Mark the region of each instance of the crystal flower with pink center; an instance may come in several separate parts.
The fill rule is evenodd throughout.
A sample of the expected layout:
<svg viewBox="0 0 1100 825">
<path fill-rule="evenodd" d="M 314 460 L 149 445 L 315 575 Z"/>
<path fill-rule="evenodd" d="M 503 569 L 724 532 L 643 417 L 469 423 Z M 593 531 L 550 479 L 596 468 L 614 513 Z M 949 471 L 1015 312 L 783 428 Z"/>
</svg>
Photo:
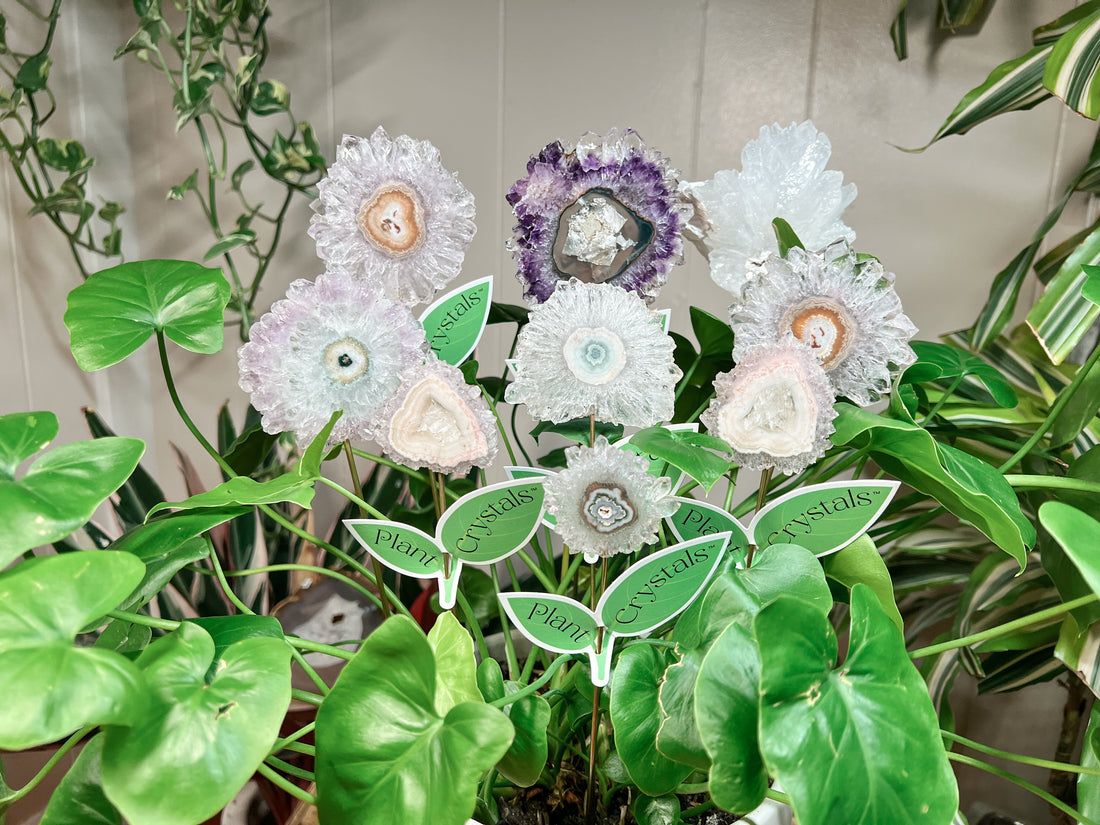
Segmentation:
<svg viewBox="0 0 1100 825">
<path fill-rule="evenodd" d="M 422 328 L 405 305 L 384 297 L 377 288 L 341 270 L 330 269 L 315 281 L 295 280 L 284 297 L 251 327 L 249 341 L 238 350 L 240 387 L 251 395 L 252 405 L 261 413 L 263 430 L 273 434 L 293 432 L 300 445 L 313 440 L 336 410 L 344 411 L 330 437 L 330 443 L 371 437 L 384 404 L 397 390 L 406 371 L 421 364 L 429 348 Z"/>
<path fill-rule="evenodd" d="M 441 164 L 439 152 L 433 144 L 403 135 L 391 140 L 381 126 L 367 139 L 345 135 L 337 151 L 337 160 L 318 187 L 319 198 L 314 202 L 309 235 L 316 240 L 318 255 L 327 262 L 341 265 L 374 282 L 390 297 L 411 305 L 425 301 L 459 274 L 466 250 L 475 234 L 473 195 Z"/>
</svg>

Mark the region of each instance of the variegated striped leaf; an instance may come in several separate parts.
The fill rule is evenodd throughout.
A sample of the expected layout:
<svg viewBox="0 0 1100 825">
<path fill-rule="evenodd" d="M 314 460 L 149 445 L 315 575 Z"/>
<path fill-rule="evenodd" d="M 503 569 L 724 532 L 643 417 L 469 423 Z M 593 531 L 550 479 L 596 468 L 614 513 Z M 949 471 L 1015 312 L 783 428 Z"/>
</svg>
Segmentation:
<svg viewBox="0 0 1100 825">
<path fill-rule="evenodd" d="M 1065 616 L 1055 651 L 1055 656 L 1076 672 L 1095 695 L 1100 697 L 1100 622 L 1094 623 L 1081 631 L 1072 614 Z"/>
<path fill-rule="evenodd" d="M 1031 685 L 1049 681 L 1065 672 L 1065 665 L 1053 656 L 1055 645 L 1051 643 L 1042 646 L 1018 651 L 1008 651 L 991 655 L 985 661 L 987 676 L 978 682 L 978 694 L 1003 693 L 1018 690 Z"/>
<path fill-rule="evenodd" d="M 1100 10 L 1096 10 L 1076 23 L 1056 42 L 1044 68 L 1043 86 L 1076 111 L 1094 120 L 1100 113 Z"/>
<path fill-rule="evenodd" d="M 993 70 L 984 82 L 967 93 L 926 146 L 920 150 L 949 135 L 963 134 L 983 121 L 1005 112 L 1029 109 L 1051 96 L 1050 92 L 1043 86 L 1042 79 L 1047 59 L 1054 45 L 1037 46 L 1024 55 L 1001 64 Z"/>
<path fill-rule="evenodd" d="M 1100 9 L 1100 0 L 1089 0 L 1056 19 L 1033 30 L 1033 44 L 1037 46 L 1053 43 L 1059 39 L 1081 20 Z"/>
<path fill-rule="evenodd" d="M 1077 232 L 1049 251 L 1039 260 L 1034 265 L 1036 275 L 1041 283 L 1046 284 L 1054 277 L 1074 250 L 1087 239 L 1090 234 L 1100 228 L 1100 220 L 1095 223 Z"/>
<path fill-rule="evenodd" d="M 986 0 L 940 0 L 937 21 L 938 28 L 953 29 L 973 24 L 986 6 Z"/>
<path fill-rule="evenodd" d="M 1082 295 L 1082 288 L 1089 278 L 1081 268 L 1083 264 L 1100 265 L 1100 229 L 1091 234 L 1069 257 L 1056 275 L 1047 286 L 1043 294 L 1027 316 L 1027 323 L 1054 364 L 1060 364 L 1075 346 L 1100 314 L 1100 307 Z"/>
<path fill-rule="evenodd" d="M 898 11 L 890 28 L 890 34 L 896 56 L 899 61 L 907 59 L 908 55 L 908 34 L 907 29 L 908 7 L 908 0 L 901 0 Z"/>
</svg>

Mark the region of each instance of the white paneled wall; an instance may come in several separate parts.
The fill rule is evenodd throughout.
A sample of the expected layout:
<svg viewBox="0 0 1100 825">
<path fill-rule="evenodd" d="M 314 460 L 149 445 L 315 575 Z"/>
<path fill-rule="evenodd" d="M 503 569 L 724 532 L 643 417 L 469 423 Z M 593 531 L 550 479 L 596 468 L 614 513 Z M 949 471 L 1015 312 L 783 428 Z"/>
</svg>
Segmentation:
<svg viewBox="0 0 1100 825">
<path fill-rule="evenodd" d="M 914 156 L 893 147 L 925 144 L 961 96 L 997 63 L 1029 48 L 1031 29 L 1072 6 L 1070 0 L 1000 3 L 978 36 L 938 38 L 928 25 L 934 2 L 912 3 L 910 60 L 897 63 L 887 33 L 897 2 L 852 0 L 273 0 L 271 74 L 287 84 L 295 113 L 313 123 L 329 159 L 341 133 L 367 135 L 377 126 L 431 140 L 477 198 L 479 231 L 466 258 L 465 277 L 497 276 L 497 298 L 518 304 L 520 291 L 504 244 L 513 224 L 503 193 L 523 173 L 527 158 L 551 140 L 622 126 L 634 127 L 692 180 L 710 177 L 718 168 L 739 168 L 740 149 L 765 123 L 812 119 L 834 142 L 833 165 L 860 188 L 846 221 L 858 231 L 857 248 L 876 254 L 894 272 L 907 310 L 927 338 L 971 323 L 993 276 L 1024 245 L 1088 150 L 1095 127 L 1050 102 L 1033 112 L 1002 117 Z M 164 194 L 203 162 L 192 132 L 177 134 L 165 85 L 146 64 L 111 57 L 135 26 L 130 3 L 113 0 L 68 1 L 55 55 L 53 82 L 60 104 L 55 136 L 77 136 L 100 161 L 91 178 L 97 194 L 127 202 L 126 256 L 200 259 L 211 242 L 195 202 L 168 202 Z M 79 277 L 62 240 L 43 217 L 27 218 L 27 205 L 7 164 L 0 166 L 0 207 L 6 218 L 0 241 L 0 412 L 48 408 L 60 414 L 65 440 L 83 437 L 80 406 L 97 406 L 119 431 L 148 440 L 147 465 L 176 492 L 171 441 L 199 453 L 169 407 L 149 350 L 101 375 L 85 375 L 71 362 L 62 317 L 65 295 Z M 226 400 L 239 418 L 247 402 L 236 386 L 234 329 L 228 328 L 225 352 L 203 359 L 175 349 L 172 356 L 181 390 L 204 430 L 213 436 L 213 415 Z M 673 327 L 685 331 L 690 303 L 724 315 L 725 294 L 712 284 L 699 253 L 691 248 L 656 304 L 673 308 Z M 281 253 L 271 272 L 261 300 L 266 308 L 296 277 L 313 277 L 321 271 L 306 231 L 309 210 L 301 201 L 292 213 Z M 479 360 L 499 365 L 506 329 L 488 333 Z M 1083 200 L 1066 214 L 1083 222 Z M 12 11 L 8 37 L 19 35 Z"/>
</svg>

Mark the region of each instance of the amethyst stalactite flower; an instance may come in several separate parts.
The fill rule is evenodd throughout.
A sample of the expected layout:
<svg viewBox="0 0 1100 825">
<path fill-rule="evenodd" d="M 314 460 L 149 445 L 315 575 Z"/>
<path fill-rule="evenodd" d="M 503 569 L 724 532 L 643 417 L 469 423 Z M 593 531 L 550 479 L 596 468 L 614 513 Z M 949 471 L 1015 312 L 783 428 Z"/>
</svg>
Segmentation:
<svg viewBox="0 0 1100 825">
<path fill-rule="evenodd" d="M 508 245 L 516 262 L 525 297 L 532 305 L 545 302 L 560 284 L 572 278 L 589 283 L 611 283 L 652 303 L 672 267 L 683 260 L 682 232 L 695 211 L 690 201 L 680 193 L 677 174 L 658 152 L 648 147 L 634 131 L 616 129 L 603 136 L 586 133 L 575 146 L 552 142 L 527 163 L 527 176 L 515 182 L 506 197 L 518 221 Z"/>
<path fill-rule="evenodd" d="M 476 232 L 474 198 L 453 173 L 442 166 L 438 149 L 430 143 L 401 135 L 391 140 L 381 126 L 368 139 L 345 135 L 337 151 L 337 160 L 318 186 L 318 199 L 314 202 L 309 235 L 316 240 L 318 255 L 327 262 L 340 265 L 377 284 L 388 296 L 412 305 L 425 301 L 459 274 L 466 250 Z"/>
<path fill-rule="evenodd" d="M 293 432 L 299 444 L 306 444 L 318 434 L 336 410 L 344 411 L 330 437 L 330 442 L 370 438 L 380 419 L 381 408 L 400 386 L 403 374 L 422 363 L 429 349 L 422 328 L 405 305 L 384 297 L 377 288 L 343 271 L 331 269 L 315 281 L 297 280 L 290 285 L 286 296 L 252 326 L 249 341 L 238 350 L 240 387 L 251 395 L 252 405 L 261 413 L 263 429 L 270 434 Z"/>
</svg>

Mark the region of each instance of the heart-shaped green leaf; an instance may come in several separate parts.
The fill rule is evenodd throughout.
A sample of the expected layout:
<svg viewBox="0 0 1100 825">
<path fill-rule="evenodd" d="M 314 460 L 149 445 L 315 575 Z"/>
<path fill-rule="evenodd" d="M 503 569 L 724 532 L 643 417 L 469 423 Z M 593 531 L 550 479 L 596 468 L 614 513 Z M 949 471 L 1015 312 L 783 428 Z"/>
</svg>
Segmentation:
<svg viewBox="0 0 1100 825">
<path fill-rule="evenodd" d="M 195 825 L 222 809 L 256 770 L 274 742 L 290 700 L 290 649 L 283 640 L 265 637 L 247 638 L 230 645 L 215 659 L 215 641 L 196 623 L 185 622 L 174 632 L 153 642 L 137 661 L 151 689 L 146 709 L 130 728 L 108 727 L 102 758 L 103 787 L 108 797 L 133 825 Z"/>
<path fill-rule="evenodd" d="M 680 658 L 666 669 L 658 691 L 660 722 L 655 742 L 658 751 L 673 761 L 705 771 L 709 769 L 710 759 L 701 739 L 695 713 L 695 689 L 700 668 L 705 654 L 703 649 L 676 650 Z"/>
<path fill-rule="evenodd" d="M 1042 503 L 1039 512 L 1039 517 L 1042 524 L 1058 543 L 1080 572 L 1085 581 L 1095 594 L 1100 594 L 1100 561 L 1096 557 L 1097 548 L 1100 547 L 1100 522 L 1083 512 L 1065 503 L 1053 501 Z"/>
<path fill-rule="evenodd" d="M 28 549 L 60 540 L 87 522 L 98 505 L 130 476 L 144 450 L 142 441 L 126 438 L 104 438 L 91 441 L 70 443 L 50 451 L 37 458 L 19 480 L 0 478 L 0 544 L 0 570 Z M 33 430 L 39 429 L 30 419 L 24 419 L 25 426 Z"/>
<path fill-rule="evenodd" d="M 883 417 L 846 403 L 838 403 L 833 443 L 867 450 L 884 470 L 923 493 L 934 498 L 955 515 L 971 523 L 1023 566 L 1028 548 L 1035 544 L 1036 536 L 1034 527 L 1021 511 L 1015 492 L 995 468 L 981 460 L 950 446 L 938 443 L 930 433 L 910 420 Z"/>
<path fill-rule="evenodd" d="M 87 724 L 129 724 L 141 710 L 141 676 L 129 660 L 107 649 L 73 647 L 74 636 L 83 627 L 117 605 L 142 578 L 142 564 L 129 554 L 106 551 L 85 551 L 28 560 L 0 576 L 0 696 L 0 748 L 17 750 L 54 741 Z"/>
<path fill-rule="evenodd" d="M 474 811 L 478 778 L 506 753 L 512 738 L 512 726 L 503 712 L 476 701 L 456 705 L 442 718 L 436 711 L 436 668 L 432 649 L 419 627 L 409 618 L 395 615 L 371 635 L 343 671 L 318 712 L 316 723 L 318 808 L 321 822 L 361 822 L 390 821 L 410 825 L 427 825 L 464 821 Z"/>
<path fill-rule="evenodd" d="M 643 793 L 653 797 L 671 793 L 691 772 L 691 767 L 670 760 L 657 750 L 656 739 L 661 720 L 658 701 L 658 693 L 662 677 L 668 665 L 668 654 L 648 645 L 635 645 L 622 652 L 614 669 L 610 707 L 617 751 L 633 781 Z"/>
<path fill-rule="evenodd" d="M 454 616 L 451 611 L 440 614 L 427 637 L 435 657 L 436 669 L 436 689 L 435 702 L 436 712 L 444 717 L 452 707 L 465 702 L 481 702 L 483 698 L 477 684 L 476 671 L 477 667 L 474 655 L 473 641 L 469 633 Z"/>
<path fill-rule="evenodd" d="M 550 704 L 538 694 L 530 694 L 503 707 L 514 727 L 514 738 L 508 750 L 495 766 L 498 771 L 519 787 L 529 787 L 538 780 L 546 766 L 549 750 L 547 731 L 551 716 Z M 483 660 L 478 666 L 477 677 L 480 692 L 487 702 L 495 701 L 522 689 L 523 684 L 513 681 L 505 682 L 498 663 L 492 658 Z"/>
<path fill-rule="evenodd" d="M 718 637 L 703 660 L 695 687 L 694 706 L 700 737 L 710 758 L 709 789 L 715 804 L 727 811 L 743 814 L 754 810 L 763 800 L 768 784 L 758 741 L 759 699 L 759 657 L 753 633 L 747 626 L 734 622 Z"/>
<path fill-rule="evenodd" d="M 878 598 L 881 606 L 899 629 L 903 629 L 903 620 L 895 601 L 891 576 L 882 557 L 874 543 L 865 533 L 839 552 L 821 559 L 827 577 L 841 584 L 850 590 L 856 583 L 862 583 L 871 588 Z"/>
<path fill-rule="evenodd" d="M 629 443 L 633 448 L 667 462 L 693 478 L 707 491 L 729 470 L 730 464 L 728 456 L 716 454 L 710 450 L 727 451 L 729 446 L 714 437 L 685 430 L 674 430 L 661 426 L 655 426 L 633 433 Z"/>
<path fill-rule="evenodd" d="M 51 797 L 39 825 L 122 825 L 122 816 L 106 797 L 102 789 L 101 762 L 104 735 L 100 734 L 94 737 L 86 744 L 70 770 L 66 774 Z"/>
<path fill-rule="evenodd" d="M 221 271 L 185 261 L 149 260 L 122 264 L 96 273 L 70 292 L 64 321 L 70 332 L 70 347 L 79 366 L 86 371 L 93 371 L 113 365 L 137 350 L 155 332 L 162 332 L 171 340 L 192 352 L 213 354 L 223 346 L 223 314 L 232 292 Z"/>
<path fill-rule="evenodd" d="M 791 800 L 801 825 L 876 825 L 887 821 L 893 825 L 929 825 L 950 822 L 958 807 L 958 790 L 939 734 L 939 725 L 924 682 L 907 655 L 903 638 L 868 587 L 857 584 L 852 591 L 849 654 L 844 664 L 836 666 L 838 643 L 827 617 L 814 607 L 791 598 L 780 598 L 762 609 L 754 622 L 755 637 L 768 641 L 760 646 L 760 742 L 766 763 Z"/>
<path fill-rule="evenodd" d="M 902 381 L 918 383 L 941 379 L 949 381 L 960 377 L 973 376 L 984 384 L 995 402 L 1001 407 L 1010 408 L 1017 404 L 1017 396 L 1011 384 L 1001 372 L 978 356 L 959 348 L 937 342 L 913 341 L 911 345 L 918 360 L 905 371 Z"/>
<path fill-rule="evenodd" d="M 682 821 L 680 800 L 674 795 L 670 795 L 654 798 L 646 796 L 639 796 L 633 806 L 634 817 L 639 825 L 679 825 Z"/>
<path fill-rule="evenodd" d="M 0 416 L 0 479 L 13 480 L 19 464 L 32 455 L 44 449 L 57 435 L 59 426 L 56 416 L 50 412 L 31 412 L 27 413 L 17 413 Z"/>
</svg>

